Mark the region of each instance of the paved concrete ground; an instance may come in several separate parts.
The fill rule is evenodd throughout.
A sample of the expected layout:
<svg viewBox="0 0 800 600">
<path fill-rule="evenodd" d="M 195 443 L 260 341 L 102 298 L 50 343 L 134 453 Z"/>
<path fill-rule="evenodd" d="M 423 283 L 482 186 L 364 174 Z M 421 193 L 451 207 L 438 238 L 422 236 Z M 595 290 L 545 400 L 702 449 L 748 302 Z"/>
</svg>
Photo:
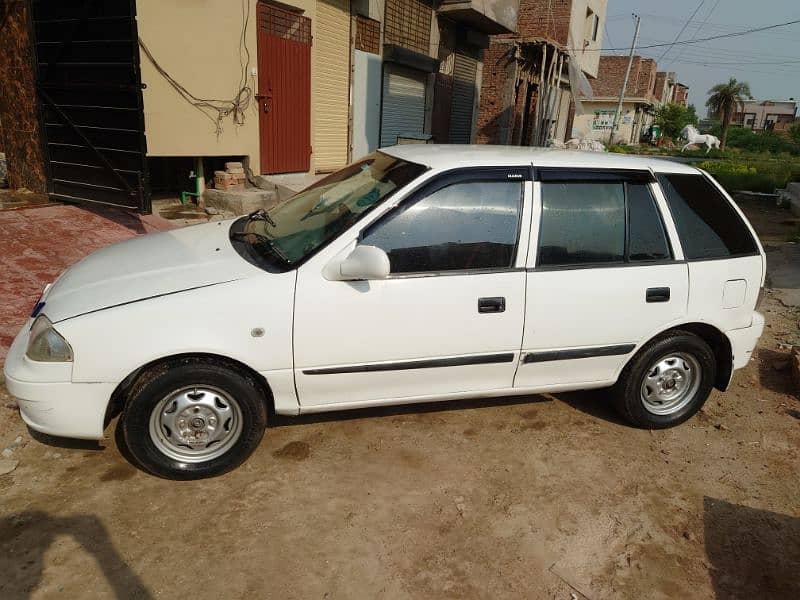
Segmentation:
<svg viewBox="0 0 800 600">
<path fill-rule="evenodd" d="M 11 343 L 41 294 L 43 287 L 67 267 L 95 250 L 116 242 L 149 232 L 169 229 L 174 226 L 168 221 L 155 215 L 140 217 L 124 211 L 112 209 L 90 209 L 64 205 L 45 206 L 12 210 L 0 210 L 0 362 L 4 358 Z"/>
<path fill-rule="evenodd" d="M 0 449 L 8 447 L 17 469 L 0 478 L 0 598 L 274 598 L 278 599 L 423 598 L 800 598 L 800 402 L 791 387 L 783 358 L 786 347 L 800 332 L 800 312 L 769 293 L 764 308 L 768 326 L 752 364 L 736 375 L 730 392 L 714 392 L 702 411 L 684 426 L 665 431 L 637 431 L 620 422 L 599 393 L 579 393 L 418 406 L 274 421 L 255 455 L 236 472 L 205 482 L 169 482 L 147 476 L 126 463 L 115 443 L 113 423 L 100 444 L 34 440 L 22 424 L 11 399 L 0 384 Z M 769 224 L 781 215 L 768 213 L 761 218 Z"/>
</svg>

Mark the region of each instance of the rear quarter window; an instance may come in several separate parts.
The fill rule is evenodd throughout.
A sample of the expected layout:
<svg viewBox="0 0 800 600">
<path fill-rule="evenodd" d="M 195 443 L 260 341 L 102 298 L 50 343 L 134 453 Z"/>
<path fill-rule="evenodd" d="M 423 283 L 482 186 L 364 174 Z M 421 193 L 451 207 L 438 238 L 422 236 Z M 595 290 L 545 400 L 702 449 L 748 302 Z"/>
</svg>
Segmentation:
<svg viewBox="0 0 800 600">
<path fill-rule="evenodd" d="M 685 257 L 689 260 L 719 258 L 758 254 L 757 244 L 745 223 L 731 204 L 707 178 L 700 174 L 659 174 L 657 178 L 663 190 L 677 229 Z"/>
</svg>

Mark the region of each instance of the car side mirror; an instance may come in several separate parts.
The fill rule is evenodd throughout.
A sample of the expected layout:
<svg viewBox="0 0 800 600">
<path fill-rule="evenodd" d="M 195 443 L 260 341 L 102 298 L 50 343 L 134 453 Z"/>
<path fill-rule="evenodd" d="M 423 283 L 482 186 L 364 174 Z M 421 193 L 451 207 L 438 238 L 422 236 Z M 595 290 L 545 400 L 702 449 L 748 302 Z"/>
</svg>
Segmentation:
<svg viewBox="0 0 800 600">
<path fill-rule="evenodd" d="M 353 251 L 343 260 L 329 264 L 325 274 L 328 279 L 347 281 L 384 279 L 390 274 L 390 263 L 389 258 L 385 251 L 374 246 L 364 245 L 357 245 Z"/>
</svg>

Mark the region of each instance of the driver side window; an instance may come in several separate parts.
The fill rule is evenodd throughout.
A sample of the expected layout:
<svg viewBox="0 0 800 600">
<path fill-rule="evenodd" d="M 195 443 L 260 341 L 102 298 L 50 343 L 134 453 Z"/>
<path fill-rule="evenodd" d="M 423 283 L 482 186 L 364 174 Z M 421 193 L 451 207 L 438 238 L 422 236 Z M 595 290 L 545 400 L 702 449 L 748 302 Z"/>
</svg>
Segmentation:
<svg viewBox="0 0 800 600">
<path fill-rule="evenodd" d="M 389 256 L 392 274 L 443 272 L 463 270 L 508 268 L 513 265 L 519 236 L 519 226 L 524 184 L 520 181 L 465 181 L 449 185 L 399 207 L 367 232 L 361 243 L 382 248 Z"/>
</svg>

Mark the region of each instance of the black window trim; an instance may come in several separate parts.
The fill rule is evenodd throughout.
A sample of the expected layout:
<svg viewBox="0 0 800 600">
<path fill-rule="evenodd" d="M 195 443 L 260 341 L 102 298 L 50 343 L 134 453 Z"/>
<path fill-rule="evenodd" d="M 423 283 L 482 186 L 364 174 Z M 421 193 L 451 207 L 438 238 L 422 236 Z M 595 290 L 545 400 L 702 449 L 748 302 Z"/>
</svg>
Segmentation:
<svg viewBox="0 0 800 600">
<path fill-rule="evenodd" d="M 675 252 L 664 219 L 664 215 L 651 187 L 653 183 L 660 186 L 653 170 L 553 167 L 534 167 L 534 180 L 543 183 L 555 183 L 559 182 L 578 183 L 619 182 L 623 184 L 625 223 L 625 234 L 623 260 L 559 265 L 540 265 L 540 241 L 544 211 L 540 210 L 536 244 L 536 265 L 526 270 L 530 272 L 606 268 L 620 268 L 675 264 L 684 262 L 675 258 Z M 653 260 L 631 261 L 629 255 L 629 244 L 630 246 L 628 183 L 646 184 L 655 208 L 670 257 L 666 259 Z M 541 203 L 541 186 L 540 188 L 540 205 Z"/>
<path fill-rule="evenodd" d="M 591 183 L 601 181 L 629 181 L 635 183 L 653 183 L 657 182 L 654 172 L 649 169 L 632 169 L 577 167 L 534 167 L 534 181 L 550 183 L 555 182 L 576 182 Z"/>
<path fill-rule="evenodd" d="M 761 256 L 758 240 L 754 235 L 747 223 L 728 197 L 726 193 L 724 193 L 718 188 L 717 183 L 711 176 L 703 172 L 699 171 L 695 173 L 665 172 L 658 172 L 656 176 L 682 175 L 699 176 L 707 181 L 716 191 L 722 198 L 735 215 L 750 237 L 754 244 L 755 249 L 754 252 L 730 254 L 723 256 L 692 258 L 687 258 L 683 242 L 678 231 L 676 219 L 665 190 L 660 181 L 656 178 L 656 183 L 663 196 L 672 221 L 675 227 L 675 233 L 681 246 L 681 251 L 684 257 L 684 262 L 689 263 L 707 262 L 712 261 Z"/>
<path fill-rule="evenodd" d="M 517 226 L 516 241 L 510 266 L 500 267 L 438 271 L 424 271 L 389 274 L 386 280 L 430 277 L 474 275 L 527 271 L 525 267 L 515 267 L 519 256 L 525 196 L 525 183 L 533 180 L 530 164 L 514 166 L 461 167 L 443 171 L 433 176 L 410 193 L 394 207 L 363 228 L 359 233 L 356 244 L 360 244 L 369 233 L 405 206 L 457 183 L 510 181 L 522 183 L 519 205 L 519 216 Z"/>
</svg>

